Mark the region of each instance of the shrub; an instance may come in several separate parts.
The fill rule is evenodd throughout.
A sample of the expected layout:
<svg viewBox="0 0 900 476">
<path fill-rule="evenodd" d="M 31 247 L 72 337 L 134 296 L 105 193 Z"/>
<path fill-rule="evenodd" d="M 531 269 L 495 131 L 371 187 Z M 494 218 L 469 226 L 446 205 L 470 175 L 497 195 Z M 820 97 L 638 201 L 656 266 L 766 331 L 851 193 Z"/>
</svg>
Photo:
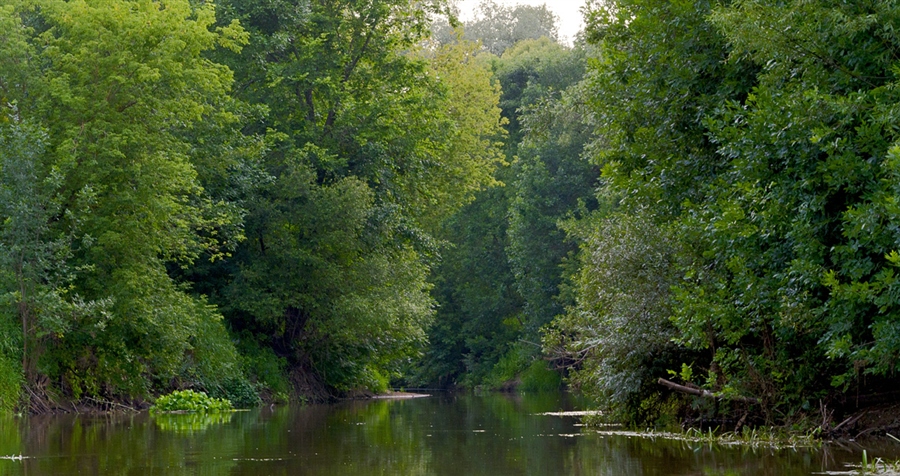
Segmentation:
<svg viewBox="0 0 900 476">
<path fill-rule="evenodd" d="M 291 391 L 291 385 L 288 378 L 287 361 L 284 357 L 280 357 L 269 347 L 262 344 L 248 332 L 238 334 L 236 346 L 240 356 L 242 370 L 254 385 L 255 390 L 264 394 L 266 399 L 282 402 L 288 402 Z M 238 407 L 244 406 L 229 395 L 221 395 L 228 398 Z"/>
<path fill-rule="evenodd" d="M 0 415 L 5 414 L 10 414 L 14 412 L 19 401 L 21 394 L 23 379 L 21 367 L 21 363 L 7 357 L 0 352 Z"/>
<path fill-rule="evenodd" d="M 664 229 L 656 226 L 645 216 L 618 214 L 599 219 L 595 218 L 581 230 L 574 230 L 582 240 L 580 257 L 581 269 L 573 283 L 577 295 L 576 304 L 545 329 L 544 342 L 546 351 L 563 362 L 578 363 L 570 375 L 572 384 L 605 405 L 607 410 L 621 411 L 633 419 L 638 414 L 649 387 L 655 385 L 655 377 L 667 364 L 674 330 L 669 321 L 671 299 L 670 290 L 677 275 L 673 272 L 677 248 Z"/>
<path fill-rule="evenodd" d="M 22 333 L 14 317 L 10 314 L 1 313 L 0 318 L 0 415 L 13 413 L 20 401 L 22 386 L 24 382 L 21 359 L 22 339 Z M 10 305 L 7 309 L 13 308 Z"/>
<path fill-rule="evenodd" d="M 556 391 L 560 389 L 562 385 L 562 379 L 560 373 L 549 368 L 547 361 L 540 359 L 536 359 L 531 364 L 521 375 L 521 383 L 520 390 L 534 392 L 545 392 Z"/>
<path fill-rule="evenodd" d="M 231 378 L 223 382 L 218 386 L 210 389 L 210 396 L 214 398 L 230 401 L 235 408 L 250 408 L 259 405 L 262 401 L 254 385 L 245 378 Z"/>
<path fill-rule="evenodd" d="M 500 389 L 509 388 L 510 384 L 517 385 L 519 375 L 528 367 L 529 357 L 528 351 L 520 345 L 513 345 L 499 360 L 492 368 L 489 373 L 483 380 L 484 385 L 492 389 Z"/>
</svg>

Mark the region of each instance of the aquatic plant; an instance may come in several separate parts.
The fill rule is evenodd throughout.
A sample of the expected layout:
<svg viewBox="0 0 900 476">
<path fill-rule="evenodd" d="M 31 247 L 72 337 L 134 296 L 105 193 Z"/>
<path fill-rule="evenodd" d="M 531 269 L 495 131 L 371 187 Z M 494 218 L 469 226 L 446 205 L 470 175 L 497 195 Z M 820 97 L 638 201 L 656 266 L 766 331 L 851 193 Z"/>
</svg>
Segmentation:
<svg viewBox="0 0 900 476">
<path fill-rule="evenodd" d="M 159 397 L 154 406 L 150 408 L 151 413 L 180 412 L 193 412 L 208 413 L 233 411 L 232 403 L 226 399 L 209 397 L 206 393 L 189 390 L 183 390 L 181 391 L 174 391 L 169 394 Z"/>
</svg>

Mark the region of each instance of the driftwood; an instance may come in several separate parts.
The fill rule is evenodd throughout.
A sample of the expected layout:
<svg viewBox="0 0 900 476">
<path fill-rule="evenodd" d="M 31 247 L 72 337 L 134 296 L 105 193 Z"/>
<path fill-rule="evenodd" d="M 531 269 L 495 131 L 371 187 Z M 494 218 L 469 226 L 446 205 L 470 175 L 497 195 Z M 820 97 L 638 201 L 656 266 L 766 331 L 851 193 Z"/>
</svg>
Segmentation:
<svg viewBox="0 0 900 476">
<path fill-rule="evenodd" d="M 672 382 L 662 378 L 658 378 L 658 383 L 666 387 L 679 392 L 706 398 L 717 400 L 731 400 L 746 403 L 757 404 L 760 402 L 756 399 L 751 397 L 735 396 L 728 396 L 714 393 L 704 389 L 690 387 Z"/>
<path fill-rule="evenodd" d="M 868 411 L 864 411 L 862 412 L 848 417 L 840 423 L 833 428 L 826 431 L 830 434 L 835 434 L 842 428 L 846 426 L 848 428 L 852 427 L 855 423 L 868 413 Z"/>
</svg>

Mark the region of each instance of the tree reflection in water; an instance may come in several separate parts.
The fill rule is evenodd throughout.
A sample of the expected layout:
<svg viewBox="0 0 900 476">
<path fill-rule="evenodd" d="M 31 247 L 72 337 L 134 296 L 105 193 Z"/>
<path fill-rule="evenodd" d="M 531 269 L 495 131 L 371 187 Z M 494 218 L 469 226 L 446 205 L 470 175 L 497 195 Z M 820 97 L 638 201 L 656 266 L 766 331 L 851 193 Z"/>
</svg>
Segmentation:
<svg viewBox="0 0 900 476">
<path fill-rule="evenodd" d="M 352 401 L 337 404 L 269 408 L 219 415 L 213 420 L 192 415 L 168 415 L 162 419 L 144 414 L 36 417 L 0 420 L 0 474 L 21 475 L 91 474 L 242 475 L 274 474 L 295 475 L 341 475 L 390 474 L 417 475 L 584 475 L 807 475 L 815 472 L 844 469 L 844 462 L 860 462 L 861 449 L 827 446 L 821 449 L 774 449 L 714 445 L 591 431 L 577 425 L 578 417 L 542 414 L 579 409 L 576 401 L 566 395 L 463 395 L 445 394 L 421 399 Z M 870 457 L 899 458 L 895 448 L 867 446 Z"/>
</svg>

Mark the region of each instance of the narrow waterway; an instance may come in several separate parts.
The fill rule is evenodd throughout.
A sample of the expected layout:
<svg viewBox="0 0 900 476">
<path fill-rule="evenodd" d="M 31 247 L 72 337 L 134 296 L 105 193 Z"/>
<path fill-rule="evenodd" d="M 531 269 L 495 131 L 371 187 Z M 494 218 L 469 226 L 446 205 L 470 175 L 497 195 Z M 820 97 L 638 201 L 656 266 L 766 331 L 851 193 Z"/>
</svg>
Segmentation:
<svg viewBox="0 0 900 476">
<path fill-rule="evenodd" d="M 788 448 L 779 450 L 715 445 L 585 430 L 577 417 L 548 414 L 579 409 L 577 404 L 566 395 L 441 395 L 418 399 L 354 401 L 331 405 L 264 408 L 218 416 L 178 415 L 158 417 L 142 414 L 106 416 L 57 416 L 0 420 L 0 475 L 72 475 L 77 474 L 136 475 L 492 475 L 804 475 L 848 470 L 847 464 L 861 462 L 862 445 L 829 445 L 819 449 Z M 900 457 L 900 444 L 883 443 L 867 446 L 869 459 Z"/>
</svg>

